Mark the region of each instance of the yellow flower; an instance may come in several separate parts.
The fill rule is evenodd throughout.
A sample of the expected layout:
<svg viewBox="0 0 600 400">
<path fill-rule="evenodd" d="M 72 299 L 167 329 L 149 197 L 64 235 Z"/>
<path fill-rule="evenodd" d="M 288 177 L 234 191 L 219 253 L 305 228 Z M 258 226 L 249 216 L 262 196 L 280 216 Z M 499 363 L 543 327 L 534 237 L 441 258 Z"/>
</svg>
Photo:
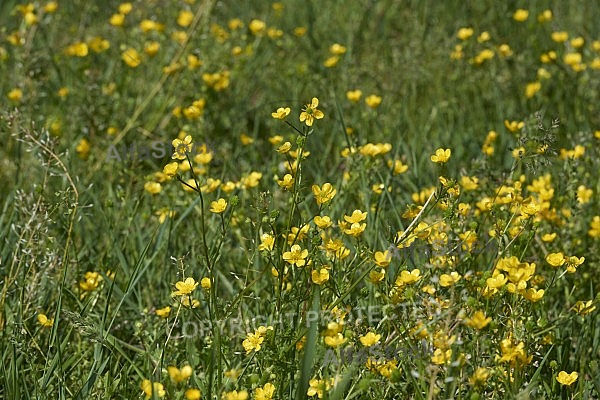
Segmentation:
<svg viewBox="0 0 600 400">
<path fill-rule="evenodd" d="M 316 201 L 318 205 L 324 204 L 333 199 L 337 192 L 337 190 L 329 183 L 325 183 L 320 187 L 317 185 L 312 185 L 312 191 Z"/>
<path fill-rule="evenodd" d="M 209 290 L 211 287 L 211 282 L 210 278 L 206 277 L 203 277 L 200 282 L 201 287 L 206 290 Z"/>
<path fill-rule="evenodd" d="M 122 52 L 121 58 L 129 67 L 134 68 L 140 65 L 141 61 L 141 57 L 139 53 L 135 49 L 131 48 L 129 48 Z"/>
<path fill-rule="evenodd" d="M 414 269 L 411 271 L 405 270 L 401 271 L 400 275 L 396 278 L 395 285 L 399 287 L 410 284 L 414 283 L 421 279 L 421 271 L 418 269 Z"/>
<path fill-rule="evenodd" d="M 156 182 L 146 182 L 144 186 L 145 191 L 146 191 L 151 194 L 157 194 L 161 192 L 162 188 L 160 183 Z"/>
<path fill-rule="evenodd" d="M 180 369 L 174 366 L 168 366 L 167 369 L 170 378 L 173 383 L 177 384 L 182 382 L 189 378 L 193 372 L 192 366 L 186 365 Z"/>
<path fill-rule="evenodd" d="M 171 177 L 175 176 L 177 173 L 179 167 L 179 163 L 177 162 L 173 162 L 168 164 L 163 168 L 163 173 L 168 176 Z"/>
<path fill-rule="evenodd" d="M 38 314 L 37 318 L 38 322 L 42 327 L 49 328 L 53 326 L 54 320 L 53 318 L 49 318 L 44 314 Z"/>
<path fill-rule="evenodd" d="M 201 398 L 201 393 L 199 389 L 193 388 L 189 388 L 191 389 L 187 389 L 184 394 L 186 400 L 200 400 Z"/>
<path fill-rule="evenodd" d="M 307 392 L 308 396 L 312 397 L 316 395 L 319 399 L 323 398 L 324 391 L 329 391 L 334 384 L 335 381 L 333 377 L 328 380 L 310 379 L 309 384 L 310 386 Z"/>
<path fill-rule="evenodd" d="M 13 89 L 7 93 L 7 98 L 11 101 L 17 103 L 18 103 L 22 100 L 23 94 L 22 90 L 18 88 L 14 88 L 16 89 Z"/>
<path fill-rule="evenodd" d="M 585 261 L 585 257 L 581 257 L 572 256 L 565 258 L 566 264 L 566 271 L 570 273 L 574 273 L 576 272 L 576 268 L 581 265 Z"/>
<path fill-rule="evenodd" d="M 402 174 L 408 170 L 408 165 L 402 164 L 404 163 L 400 160 L 388 160 L 388 164 L 387 162 L 388 167 L 389 167 L 393 168 L 393 174 L 396 175 Z"/>
<path fill-rule="evenodd" d="M 328 68 L 334 67 L 339 61 L 339 56 L 335 56 L 335 55 L 326 59 L 323 63 L 324 66 Z"/>
<path fill-rule="evenodd" d="M 577 301 L 573 307 L 571 309 L 577 313 L 582 316 L 584 316 L 590 313 L 596 309 L 596 306 L 593 306 L 593 300 L 588 300 L 590 301 Z"/>
<path fill-rule="evenodd" d="M 153 394 L 160 398 L 165 397 L 166 393 L 162 384 L 158 382 L 153 382 L 147 379 L 144 379 L 141 384 L 141 388 L 145 395 L 146 399 L 149 399 L 153 397 Z"/>
<path fill-rule="evenodd" d="M 474 176 L 472 177 L 466 176 L 462 176 L 460 182 L 460 184 L 463 189 L 468 191 L 477 189 L 479 181 L 478 177 Z"/>
<path fill-rule="evenodd" d="M 497 289 L 503 286 L 507 281 L 507 279 L 504 274 L 500 273 L 495 276 L 487 279 L 486 282 L 487 287 L 488 287 L 492 289 Z"/>
<path fill-rule="evenodd" d="M 566 261 L 564 254 L 561 252 L 557 252 L 559 253 L 551 253 L 546 256 L 546 262 L 552 266 L 557 267 L 564 265 Z"/>
<path fill-rule="evenodd" d="M 160 317 L 162 318 L 166 318 L 170 315 L 171 309 L 170 305 L 165 307 L 160 309 L 155 310 L 155 314 Z"/>
<path fill-rule="evenodd" d="M 225 392 L 223 395 L 223 400 L 247 400 L 248 398 L 248 393 L 246 390 L 242 390 L 238 392 L 239 391 L 235 390 L 230 392 Z"/>
<path fill-rule="evenodd" d="M 522 158 L 525 154 L 525 148 L 523 147 L 519 147 L 512 150 L 512 156 L 517 159 L 520 158 Z"/>
<path fill-rule="evenodd" d="M 578 379 L 578 372 L 575 371 L 571 373 L 567 373 L 566 371 L 560 371 L 556 378 L 557 381 L 562 385 L 570 386 L 572 384 Z"/>
<path fill-rule="evenodd" d="M 473 374 L 469 379 L 469 384 L 473 386 L 482 385 L 488 378 L 490 374 L 488 369 L 484 367 L 479 367 Z"/>
<path fill-rule="evenodd" d="M 251 172 L 248 176 L 244 177 L 241 182 L 243 188 L 246 189 L 252 188 L 258 186 L 259 182 L 262 177 L 262 173 L 256 172 Z"/>
<path fill-rule="evenodd" d="M 182 10 L 179 14 L 177 20 L 177 24 L 183 27 L 187 27 L 192 23 L 194 15 L 191 11 L 186 10 Z"/>
<path fill-rule="evenodd" d="M 278 147 L 276 151 L 281 154 L 285 154 L 286 153 L 290 150 L 292 146 L 290 142 L 288 141 L 287 141 Z"/>
<path fill-rule="evenodd" d="M 92 291 L 96 289 L 103 280 L 102 276 L 97 272 L 87 271 L 84 276 L 84 280 L 80 281 L 79 284 L 80 289 L 84 291 Z"/>
<path fill-rule="evenodd" d="M 363 212 L 360 210 L 354 210 L 351 216 L 344 215 L 344 220 L 349 223 L 357 223 L 362 221 L 366 219 L 368 214 L 367 212 Z"/>
<path fill-rule="evenodd" d="M 471 318 L 469 318 L 465 320 L 465 324 L 470 327 L 480 330 L 485 328 L 492 320 L 491 317 L 486 317 L 486 315 L 481 311 L 476 311 Z"/>
<path fill-rule="evenodd" d="M 490 32 L 484 31 L 477 37 L 477 41 L 478 43 L 482 43 L 490 40 L 491 37 L 489 33 Z"/>
<path fill-rule="evenodd" d="M 332 224 L 331 218 L 328 216 L 315 216 L 314 221 L 317 226 L 322 229 L 325 229 L 331 226 Z"/>
<path fill-rule="evenodd" d="M 540 289 L 538 290 L 534 288 L 530 288 L 523 292 L 522 291 L 522 295 L 528 300 L 532 302 L 536 302 L 540 300 L 544 295 L 545 291 L 544 289 Z"/>
<path fill-rule="evenodd" d="M 272 117 L 276 119 L 283 120 L 290 114 L 291 110 L 289 107 L 279 107 L 275 112 L 271 113 Z"/>
<path fill-rule="evenodd" d="M 445 351 L 439 348 L 437 348 L 431 358 L 431 360 L 434 364 L 438 365 L 442 365 L 446 363 L 451 360 L 452 354 L 452 349 L 449 349 Z"/>
<path fill-rule="evenodd" d="M 43 10 L 46 13 L 52 13 L 56 11 L 58 7 L 58 3 L 54 1 L 50 1 L 44 5 Z"/>
<path fill-rule="evenodd" d="M 582 56 L 581 54 L 576 52 L 571 52 L 573 53 L 567 53 L 565 54 L 563 59 L 564 63 L 571 66 L 580 64 L 582 60 Z"/>
<path fill-rule="evenodd" d="M 188 295 L 192 293 L 196 288 L 198 286 L 198 282 L 195 281 L 193 277 L 188 277 L 183 281 L 179 281 L 174 285 L 177 289 L 173 294 L 173 295 L 178 296 Z"/>
<path fill-rule="evenodd" d="M 99 36 L 95 37 L 89 41 L 89 46 L 94 52 L 99 53 L 110 48 L 110 42 L 107 40 Z"/>
<path fill-rule="evenodd" d="M 118 8 L 119 13 L 125 14 L 125 15 L 131 12 L 133 8 L 133 7 L 132 3 L 128 2 L 124 3 L 121 3 Z"/>
<path fill-rule="evenodd" d="M 123 25 L 125 20 L 125 15 L 121 13 L 116 13 L 111 16 L 109 20 L 109 23 L 114 26 L 119 27 Z"/>
<path fill-rule="evenodd" d="M 324 337 L 324 340 L 325 344 L 329 346 L 334 348 L 338 347 L 344 343 L 346 342 L 346 340 L 341 333 L 336 333 L 338 334 L 329 335 Z"/>
<path fill-rule="evenodd" d="M 461 275 L 456 272 L 457 271 L 452 271 L 451 274 L 442 274 L 439 279 L 440 285 L 440 286 L 445 287 L 449 287 L 453 285 L 461 279 Z"/>
<path fill-rule="evenodd" d="M 190 135 L 186 135 L 183 140 L 177 139 L 172 140 L 172 145 L 174 149 L 174 152 L 172 156 L 173 159 L 184 160 L 186 159 L 186 153 L 191 152 L 193 147 L 192 138 Z"/>
<path fill-rule="evenodd" d="M 552 11 L 549 9 L 547 9 L 540 13 L 537 18 L 539 23 L 547 22 L 551 21 L 553 16 Z"/>
<path fill-rule="evenodd" d="M 321 119 L 324 117 L 324 113 L 317 109 L 319 102 L 318 98 L 314 97 L 313 96 L 311 104 L 307 104 L 305 108 L 301 113 L 299 118 L 300 122 L 304 122 L 309 127 L 313 125 L 314 119 Z"/>
<path fill-rule="evenodd" d="M 347 228 L 343 229 L 344 233 L 351 236 L 356 237 L 360 236 L 364 231 L 366 228 L 366 223 L 361 224 L 357 222 L 358 223 L 353 223 Z"/>
<path fill-rule="evenodd" d="M 324 283 L 329 280 L 329 272 L 326 268 L 322 268 L 318 271 L 314 269 L 311 273 L 311 278 L 312 282 L 318 285 L 320 285 Z"/>
<path fill-rule="evenodd" d="M 370 108 L 374 109 L 378 107 L 381 103 L 383 98 L 374 94 L 371 94 L 365 98 L 365 102 Z"/>
<path fill-rule="evenodd" d="M 292 189 L 294 183 L 294 179 L 292 175 L 290 174 L 285 174 L 282 180 L 277 180 L 277 184 L 281 187 L 288 190 Z"/>
<path fill-rule="evenodd" d="M 222 198 L 220 198 L 216 201 L 211 202 L 210 212 L 211 210 L 211 212 L 219 214 L 224 212 L 227 206 L 228 205 L 226 200 Z"/>
<path fill-rule="evenodd" d="M 155 41 L 153 41 L 145 44 L 144 49 L 144 51 L 147 55 L 152 56 L 156 55 L 160 49 L 160 43 Z"/>
<path fill-rule="evenodd" d="M 228 21 L 228 28 L 233 31 L 234 30 L 236 30 L 242 28 L 244 25 L 243 21 L 238 18 L 234 18 Z"/>
<path fill-rule="evenodd" d="M 541 83 L 539 82 L 532 82 L 527 84 L 525 90 L 525 94 L 526 98 L 531 98 L 537 93 L 541 90 Z"/>
<path fill-rule="evenodd" d="M 184 296 L 180 298 L 180 302 L 182 306 L 193 309 L 198 307 L 200 304 L 199 300 L 195 299 L 193 299 L 189 296 Z"/>
<path fill-rule="evenodd" d="M 358 90 L 351 90 L 346 92 L 346 96 L 348 100 L 354 103 L 357 103 L 360 99 L 362 95 L 362 91 L 357 89 Z"/>
<path fill-rule="evenodd" d="M 262 21 L 257 19 L 253 19 L 249 24 L 248 27 L 252 34 L 257 35 L 262 34 L 266 27 L 266 23 Z"/>
<path fill-rule="evenodd" d="M 543 242 L 553 242 L 557 235 L 556 233 L 552 233 L 550 234 L 544 234 L 541 238 Z"/>
<path fill-rule="evenodd" d="M 385 270 L 383 269 L 379 270 L 375 269 L 369 272 L 369 281 L 373 283 L 378 283 L 382 281 L 384 279 L 385 275 Z"/>
<path fill-rule="evenodd" d="M 522 121 L 511 121 L 505 120 L 504 123 L 505 126 L 509 131 L 514 133 L 518 131 L 524 127 L 524 122 Z"/>
<path fill-rule="evenodd" d="M 264 336 L 257 332 L 253 333 L 249 333 L 242 343 L 243 346 L 246 351 L 246 355 L 253 351 L 261 351 L 261 345 L 264 340 Z"/>
<path fill-rule="evenodd" d="M 558 43 L 562 43 L 568 40 L 569 34 L 568 36 L 568 32 L 562 31 L 554 31 L 556 32 L 552 32 L 551 36 L 552 40 Z"/>
<path fill-rule="evenodd" d="M 257 400 L 272 400 L 275 394 L 276 387 L 272 384 L 271 383 L 267 383 L 262 387 L 260 387 L 256 388 L 254 395 L 254 399 Z"/>
<path fill-rule="evenodd" d="M 524 343 L 522 342 L 516 343 L 509 335 L 509 337 L 501 341 L 500 346 L 502 357 L 498 356 L 497 359 L 501 362 L 508 362 L 511 366 L 522 365 L 526 365 L 531 362 L 532 356 L 528 356 L 524 348 Z"/>
<path fill-rule="evenodd" d="M 84 57 L 88 56 L 88 45 L 84 42 L 78 42 L 68 46 L 65 50 L 65 54 L 69 56 Z"/>
<path fill-rule="evenodd" d="M 139 28 L 145 33 L 149 32 L 150 31 L 156 31 L 160 32 L 160 31 L 164 30 L 164 25 L 155 21 L 147 19 L 140 21 Z"/>
<path fill-rule="evenodd" d="M 270 251 L 272 251 L 275 242 L 274 237 L 269 234 L 265 233 L 261 235 L 261 244 L 259 244 L 258 249 L 261 251 L 265 250 Z"/>
<path fill-rule="evenodd" d="M 307 30 L 307 28 L 302 26 L 294 28 L 293 32 L 296 37 L 301 37 L 305 35 Z"/>
<path fill-rule="evenodd" d="M 576 49 L 579 48 L 583 47 L 583 46 L 585 43 L 585 39 L 582 37 L 577 37 L 572 39 L 571 39 L 570 43 L 572 47 Z"/>
<path fill-rule="evenodd" d="M 375 264 L 381 267 L 386 267 L 390 264 L 391 260 L 391 256 L 390 251 L 386 250 L 382 252 L 380 251 L 375 252 L 374 256 L 374 260 Z"/>
<path fill-rule="evenodd" d="M 336 43 L 332 45 L 331 45 L 329 49 L 330 53 L 336 55 L 341 55 L 346 53 L 346 47 L 337 43 Z"/>
<path fill-rule="evenodd" d="M 187 57 L 187 66 L 189 70 L 194 70 L 201 66 L 203 63 L 196 55 L 192 54 L 188 54 Z"/>
<path fill-rule="evenodd" d="M 284 252 L 283 255 L 283 259 L 290 264 L 300 267 L 304 266 L 306 264 L 306 260 L 305 260 L 308 256 L 308 249 L 303 249 L 297 244 L 291 247 L 290 251 Z"/>
<path fill-rule="evenodd" d="M 585 187 L 584 185 L 580 185 L 577 189 L 577 199 L 580 205 L 581 204 L 585 204 L 589 202 L 593 193 L 593 190 Z"/>
<path fill-rule="evenodd" d="M 372 332 L 369 332 L 365 335 L 360 337 L 359 339 L 362 345 L 366 347 L 370 347 L 376 344 L 380 341 L 381 336 L 380 334 L 376 334 Z"/>
<path fill-rule="evenodd" d="M 445 163 L 450 159 L 451 153 L 451 149 L 444 149 L 440 148 L 436 150 L 436 151 L 430 158 L 432 162 L 437 163 Z"/>
<path fill-rule="evenodd" d="M 529 14 L 528 10 L 522 9 L 517 9 L 514 13 L 513 15 L 513 19 L 518 22 L 523 22 L 527 20 L 529 15 Z"/>
<path fill-rule="evenodd" d="M 458 39 L 463 40 L 463 41 L 466 40 L 472 36 L 474 32 L 472 28 L 463 27 L 458 30 L 456 35 Z"/>
</svg>

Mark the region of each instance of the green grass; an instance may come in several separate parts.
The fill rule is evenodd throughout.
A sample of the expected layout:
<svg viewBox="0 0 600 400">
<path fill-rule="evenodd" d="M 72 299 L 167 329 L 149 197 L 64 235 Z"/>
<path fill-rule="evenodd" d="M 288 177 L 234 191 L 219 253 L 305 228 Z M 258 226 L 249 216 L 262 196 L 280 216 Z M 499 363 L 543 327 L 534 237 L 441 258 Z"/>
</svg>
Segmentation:
<svg viewBox="0 0 600 400">
<path fill-rule="evenodd" d="M 600 11 L 594 2 L 528 2 L 528 20 L 516 22 L 514 2 L 358 1 L 282 1 L 280 11 L 269 2 L 134 1 L 121 27 L 109 23 L 120 2 L 59 1 L 56 11 L 44 9 L 47 3 L 0 3 L 0 193 L 3 199 L 0 216 L 0 397 L 7 399 L 68 398 L 195 398 L 190 388 L 210 399 L 287 398 L 367 399 L 600 398 L 600 323 L 598 317 L 599 163 Z M 162 172 L 172 156 L 116 160 L 106 156 L 182 139 L 189 134 L 195 145 L 207 145 L 203 161 L 188 155 L 171 179 Z M 297 118 L 314 96 L 325 116 L 309 128 Z M 547 258 L 553 253 L 586 258 L 580 266 L 552 266 Z M 332 184 L 336 194 L 322 205 L 316 203 L 312 185 Z M 295 244 L 307 251 L 302 268 L 286 261 Z M 440 148 L 452 150 L 448 163 L 435 164 L 430 157 Z M 335 66 L 325 66 L 335 43 L 345 46 Z M 579 373 L 576 382 L 566 386 L 557 381 L 560 371 Z M 70 45 L 86 42 L 89 52 L 81 57 L 67 54 Z M 201 283 L 188 294 L 176 294 L 188 276 Z M 123 62 L 125 49 L 137 49 L 140 65 Z M 285 122 L 270 117 L 280 107 L 292 108 Z M 369 331 L 379 335 L 379 348 L 363 345 Z M 190 25 L 177 25 L 180 10 L 192 11 Z M 473 36 L 463 41 L 456 36 L 460 27 L 473 27 Z M 164 24 L 162 29 L 142 31 L 143 19 Z M 228 202 L 223 214 L 209 211 L 220 197 Z M 559 44 L 550 37 L 556 30 L 568 32 L 568 41 Z M 496 131 L 492 153 L 483 151 L 489 131 Z M 364 101 L 370 94 L 381 96 L 381 105 L 370 108 Z M 491 319 L 483 327 L 472 321 L 478 310 Z M 224 87 L 213 86 L 204 75 L 219 73 Z M 473 59 L 487 48 L 494 56 L 478 65 Z M 332 227 L 319 228 L 315 216 L 330 216 Z M 511 133 L 504 121 L 524 121 L 523 127 Z M 253 19 L 266 22 L 261 33 L 249 29 Z M 285 190 L 278 182 L 289 172 L 293 185 Z M 362 90 L 358 103 L 348 100 L 347 91 Z M 538 22 L 539 13 L 552 9 L 551 21 Z M 554 50 L 557 59 L 545 64 L 540 56 Z M 155 55 L 143 50 L 153 41 L 161 45 Z M 526 96 L 526 86 L 537 81 L 539 92 Z M 192 373 L 179 377 L 172 371 L 187 365 Z M 394 172 L 395 160 L 409 166 L 405 173 Z M 362 221 L 352 219 L 354 209 L 368 213 Z M 463 177 L 476 177 L 479 183 L 471 189 Z M 382 365 L 360 358 L 369 351 Z M 156 313 L 169 305 L 172 309 L 165 319 Z M 510 45 L 511 55 L 501 55 L 500 45 Z M 288 140 L 292 151 L 275 151 Z M 292 172 L 293 160 L 309 153 Z M 565 62 L 577 52 L 582 62 Z M 450 57 L 460 44 L 463 57 Z M 229 25 L 234 17 L 242 22 L 238 29 Z M 194 309 L 181 303 L 197 299 Z M 484 30 L 491 38 L 477 41 Z M 202 62 L 194 67 L 191 54 Z"/>
</svg>

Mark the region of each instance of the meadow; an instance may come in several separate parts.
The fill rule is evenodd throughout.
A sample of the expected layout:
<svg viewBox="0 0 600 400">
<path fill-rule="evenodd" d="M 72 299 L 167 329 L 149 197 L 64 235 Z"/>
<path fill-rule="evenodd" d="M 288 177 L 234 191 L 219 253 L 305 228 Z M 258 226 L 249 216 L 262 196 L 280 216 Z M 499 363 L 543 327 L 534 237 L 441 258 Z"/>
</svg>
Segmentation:
<svg viewBox="0 0 600 400">
<path fill-rule="evenodd" d="M 297 1 L 136 0 L 132 2 L 71 0 L 26 2 L 0 1 L 0 272 L 0 398 L 5 399 L 516 399 L 600 399 L 600 256 L 600 9 L 595 1 L 472 2 L 415 0 Z"/>
</svg>

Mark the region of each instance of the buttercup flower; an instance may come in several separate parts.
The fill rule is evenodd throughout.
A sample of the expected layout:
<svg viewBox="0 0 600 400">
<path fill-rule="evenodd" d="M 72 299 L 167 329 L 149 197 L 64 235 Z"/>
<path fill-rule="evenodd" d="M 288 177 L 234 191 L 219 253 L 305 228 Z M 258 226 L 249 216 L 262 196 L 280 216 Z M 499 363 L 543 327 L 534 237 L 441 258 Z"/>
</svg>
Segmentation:
<svg viewBox="0 0 600 400">
<path fill-rule="evenodd" d="M 371 94 L 365 98 L 365 102 L 370 108 L 374 109 L 378 107 L 381 103 L 382 102 L 382 98 L 381 97 L 374 94 Z"/>
<path fill-rule="evenodd" d="M 290 251 L 284 252 L 283 255 L 283 259 L 290 264 L 300 267 L 304 266 L 306 264 L 306 260 L 305 260 L 308 256 L 308 249 L 303 249 L 297 244 L 291 247 Z"/>
<path fill-rule="evenodd" d="M 370 331 L 365 335 L 360 337 L 359 339 L 362 345 L 366 347 L 368 347 L 372 346 L 376 344 L 380 341 L 381 335 Z"/>
<path fill-rule="evenodd" d="M 270 383 L 266 383 L 263 387 L 260 387 L 256 388 L 255 392 L 254 397 L 255 400 L 271 400 L 274 398 L 275 392 L 276 389 L 274 385 Z"/>
<path fill-rule="evenodd" d="M 319 270 L 314 270 L 311 272 L 311 276 L 312 282 L 318 285 L 320 285 L 324 283 L 329 280 L 329 272 L 326 268 L 322 268 Z"/>
<path fill-rule="evenodd" d="M 515 11 L 513 15 L 513 19 L 518 22 L 522 22 L 527 20 L 529 15 L 529 14 L 528 10 L 523 9 L 519 9 Z"/>
<path fill-rule="evenodd" d="M 227 206 L 227 202 L 224 198 L 220 198 L 216 201 L 211 202 L 211 204 L 210 211 L 214 213 L 219 214 L 224 212 Z"/>
<path fill-rule="evenodd" d="M 190 388 L 185 391 L 184 395 L 186 399 L 187 400 L 200 400 L 201 398 L 201 393 L 199 389 L 194 388 Z"/>
<path fill-rule="evenodd" d="M 282 120 L 284 119 L 290 114 L 291 110 L 289 107 L 279 107 L 275 112 L 271 113 L 272 117 L 276 119 Z"/>
<path fill-rule="evenodd" d="M 312 191 L 314 195 L 316 201 L 319 206 L 331 200 L 336 195 L 337 191 L 330 183 L 324 183 L 320 188 L 317 184 L 312 186 Z"/>
<path fill-rule="evenodd" d="M 193 147 L 192 138 L 190 135 L 186 135 L 183 140 L 175 139 L 171 142 L 174 149 L 174 152 L 172 156 L 173 159 L 184 160 L 186 159 L 186 153 L 191 152 Z"/>
<path fill-rule="evenodd" d="M 300 122 L 304 122 L 309 127 L 313 125 L 315 119 L 321 119 L 324 117 L 324 113 L 317 109 L 319 102 L 318 98 L 314 97 L 313 96 L 311 104 L 307 104 L 305 108 L 301 113 L 299 118 Z"/>
<path fill-rule="evenodd" d="M 562 385 L 569 386 L 575 382 L 578 378 L 578 372 L 575 371 L 571 373 L 567 373 L 566 371 L 560 371 L 556 378 L 557 381 Z"/>
<path fill-rule="evenodd" d="M 37 319 L 39 324 L 43 327 L 47 328 L 52 327 L 54 323 L 54 319 L 53 318 L 49 318 L 44 314 L 38 314 Z"/>
<path fill-rule="evenodd" d="M 160 398 L 165 397 L 166 393 L 162 384 L 158 382 L 153 382 L 147 379 L 144 379 L 141 384 L 141 388 L 145 395 L 146 399 L 149 399 L 153 397 L 153 394 Z"/>
<path fill-rule="evenodd" d="M 432 162 L 441 164 L 446 163 L 449 159 L 451 155 L 451 149 L 444 149 L 440 148 L 436 150 L 436 152 L 430 158 Z"/>
<path fill-rule="evenodd" d="M 346 93 L 347 99 L 352 102 L 355 103 L 357 103 L 360 99 L 362 95 L 362 91 L 357 89 L 358 90 L 351 90 Z"/>
<path fill-rule="evenodd" d="M 165 307 L 160 309 L 155 310 L 155 314 L 160 317 L 162 318 L 166 318 L 170 315 L 171 309 L 170 305 Z"/>
<path fill-rule="evenodd" d="M 177 289 L 173 294 L 173 295 L 178 296 L 188 295 L 192 293 L 196 288 L 198 286 L 198 282 L 195 281 L 193 277 L 189 277 L 184 280 L 185 281 L 180 281 L 175 284 L 175 286 Z"/>
</svg>

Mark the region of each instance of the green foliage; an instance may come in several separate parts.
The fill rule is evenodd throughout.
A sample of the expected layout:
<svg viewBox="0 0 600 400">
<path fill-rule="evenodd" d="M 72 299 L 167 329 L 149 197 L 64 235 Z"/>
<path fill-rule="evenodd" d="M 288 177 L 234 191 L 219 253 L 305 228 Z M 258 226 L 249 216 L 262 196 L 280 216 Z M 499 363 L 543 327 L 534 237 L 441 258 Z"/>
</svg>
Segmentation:
<svg viewBox="0 0 600 400">
<path fill-rule="evenodd" d="M 226 2 L 181 0 L 98 3 L 78 0 L 56 2 L 0 2 L 0 159 L 0 191 L 4 200 L 0 215 L 0 398 L 149 398 L 208 399 L 367 398 L 600 398 L 600 336 L 598 311 L 600 120 L 596 107 L 600 99 L 600 10 L 592 0 L 577 4 L 536 2 L 518 13 L 511 2 L 355 1 Z"/>
</svg>

